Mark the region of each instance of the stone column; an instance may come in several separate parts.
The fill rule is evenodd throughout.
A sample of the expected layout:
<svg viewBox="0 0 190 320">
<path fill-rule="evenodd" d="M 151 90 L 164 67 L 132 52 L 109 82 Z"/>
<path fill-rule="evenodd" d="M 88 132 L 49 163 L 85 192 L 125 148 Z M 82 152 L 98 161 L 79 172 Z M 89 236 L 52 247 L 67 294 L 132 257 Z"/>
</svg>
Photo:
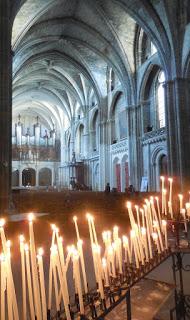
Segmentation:
<svg viewBox="0 0 190 320">
<path fill-rule="evenodd" d="M 11 39 L 11 33 L 10 10 L 10 0 L 1 0 L 0 3 L 0 138 L 0 203 L 0 213 L 3 214 L 9 211 L 10 198 L 11 190 L 11 140 L 12 130 L 11 126 L 12 118 L 12 64 Z"/>
<path fill-rule="evenodd" d="M 140 137 L 141 135 L 140 127 L 141 129 L 141 118 L 140 105 L 136 105 L 138 106 L 129 106 L 127 107 L 128 129 L 129 151 L 129 155 L 130 177 L 130 183 L 133 184 L 136 190 L 139 190 L 141 181 L 141 171 L 143 161 L 142 154 L 142 149 Z"/>
<path fill-rule="evenodd" d="M 188 79 L 180 78 L 176 78 L 172 80 L 165 83 L 165 95 L 166 125 L 167 138 L 168 156 L 168 167 L 169 175 L 179 177 L 179 184 L 182 190 L 184 189 L 186 185 L 190 186 L 190 158 L 189 154 L 190 146 L 190 82 Z"/>
</svg>

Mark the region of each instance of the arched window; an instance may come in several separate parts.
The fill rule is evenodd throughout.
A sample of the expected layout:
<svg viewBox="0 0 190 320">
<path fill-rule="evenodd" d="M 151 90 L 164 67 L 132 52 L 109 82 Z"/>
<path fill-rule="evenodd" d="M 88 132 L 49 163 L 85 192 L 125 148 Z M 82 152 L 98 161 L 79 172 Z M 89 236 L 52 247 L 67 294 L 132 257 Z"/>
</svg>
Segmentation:
<svg viewBox="0 0 190 320">
<path fill-rule="evenodd" d="M 163 83 L 165 80 L 165 76 L 163 71 L 161 71 L 158 76 L 158 80 L 157 95 L 158 116 L 159 126 L 160 128 L 165 127 L 165 99 Z"/>
</svg>

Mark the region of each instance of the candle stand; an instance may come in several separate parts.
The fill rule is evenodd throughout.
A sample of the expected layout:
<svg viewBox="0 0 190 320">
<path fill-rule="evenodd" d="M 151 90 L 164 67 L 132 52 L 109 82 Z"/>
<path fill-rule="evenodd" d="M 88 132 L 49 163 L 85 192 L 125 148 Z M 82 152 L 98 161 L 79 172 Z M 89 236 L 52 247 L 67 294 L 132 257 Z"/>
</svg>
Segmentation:
<svg viewBox="0 0 190 320">
<path fill-rule="evenodd" d="M 170 320 L 179 319 L 185 320 L 190 318 L 190 295 L 185 294 L 184 290 L 184 286 L 183 273 L 186 272 L 190 272 L 190 265 L 185 262 L 185 258 L 190 252 L 190 238 L 189 234 L 190 230 L 188 227 L 187 232 L 183 232 L 182 229 L 183 224 L 187 222 L 183 220 L 178 216 L 176 220 L 168 220 L 171 231 L 171 236 L 173 236 L 174 246 L 171 251 L 172 263 L 173 276 L 175 287 L 174 294 L 175 306 L 170 311 Z"/>
<path fill-rule="evenodd" d="M 109 287 L 104 287 L 105 300 L 102 300 L 98 291 L 91 291 L 83 296 L 85 311 L 85 315 L 80 315 L 79 308 L 79 302 L 77 294 L 75 297 L 75 303 L 71 307 L 71 319 L 89 320 L 91 319 L 102 320 L 117 306 L 123 301 L 126 300 L 127 312 L 127 320 L 132 320 L 131 295 L 130 289 L 141 280 L 147 276 L 151 272 L 170 257 L 172 258 L 172 266 L 175 289 L 174 293 L 175 297 L 175 307 L 170 310 L 170 320 L 179 319 L 185 320 L 190 318 L 190 296 L 184 294 L 183 283 L 183 271 L 187 272 L 190 271 L 190 265 L 184 265 L 183 260 L 185 255 L 190 254 L 190 243 L 188 237 L 188 233 L 183 233 L 181 229 L 184 222 L 183 220 L 168 220 L 169 241 L 170 249 L 163 251 L 160 255 L 156 250 L 153 259 L 136 269 L 134 262 L 133 264 L 124 263 L 123 274 L 119 274 L 117 273 L 115 278 L 111 278 L 110 285 Z M 60 314 L 53 317 L 50 319 L 65 319 L 64 310 L 61 310 Z M 182 242 L 186 244 L 186 247 L 182 246 Z M 179 279 L 179 285 L 177 280 L 177 279 Z"/>
</svg>

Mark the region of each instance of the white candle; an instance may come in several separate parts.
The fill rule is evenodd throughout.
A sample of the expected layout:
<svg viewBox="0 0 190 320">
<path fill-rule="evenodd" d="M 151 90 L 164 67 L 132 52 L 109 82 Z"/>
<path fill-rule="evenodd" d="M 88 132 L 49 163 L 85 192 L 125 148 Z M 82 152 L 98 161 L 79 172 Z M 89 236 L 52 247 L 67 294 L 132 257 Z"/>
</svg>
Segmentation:
<svg viewBox="0 0 190 320">
<path fill-rule="evenodd" d="M 69 295 L 67 294 L 68 292 L 68 287 L 66 275 L 67 270 L 66 269 L 64 254 L 63 249 L 63 239 L 62 237 L 58 237 L 58 233 L 57 235 L 58 251 L 59 253 L 60 261 L 62 269 L 64 282 L 65 290 L 66 294 L 67 304 L 69 304 Z"/>
<path fill-rule="evenodd" d="M 168 245 L 167 232 L 167 224 L 166 220 L 162 220 L 162 224 L 164 232 L 165 242 L 165 248 L 168 249 Z"/>
<path fill-rule="evenodd" d="M 186 208 L 188 220 L 190 220 L 190 203 L 186 203 Z"/>
<path fill-rule="evenodd" d="M 150 259 L 151 259 L 153 258 L 152 249 L 150 234 L 149 224 L 147 215 L 147 211 L 146 206 L 144 206 L 145 212 L 146 226 L 147 233 L 148 243 L 149 251 Z"/>
<path fill-rule="evenodd" d="M 135 231 L 133 230 L 132 229 L 130 233 L 131 237 L 131 241 L 133 242 L 134 251 L 135 259 L 136 267 L 138 270 L 140 266 L 139 263 L 138 256 L 137 255 L 137 251 L 135 238 L 136 234 L 135 236 Z"/>
<path fill-rule="evenodd" d="M 55 296 L 56 310 L 57 312 L 60 311 L 59 297 L 58 288 L 58 284 L 56 268 L 56 259 L 55 255 L 54 250 L 57 250 L 57 245 L 53 245 L 55 246 L 51 247 L 51 254 L 52 264 L 52 268 L 54 283 Z"/>
<path fill-rule="evenodd" d="M 24 236 L 22 235 L 20 235 L 20 246 L 21 260 L 21 264 L 22 280 L 22 301 L 23 311 L 23 315 L 22 313 L 23 320 L 26 320 L 26 271 L 25 264 L 24 247 Z"/>
<path fill-rule="evenodd" d="M 102 264 L 104 273 L 105 281 L 105 287 L 109 287 L 109 278 L 108 273 L 107 262 L 105 258 L 102 258 Z"/>
<path fill-rule="evenodd" d="M 183 196 L 184 195 L 180 194 L 177 196 L 179 197 L 180 207 L 180 214 L 183 207 Z"/>
<path fill-rule="evenodd" d="M 4 231 L 5 219 L 0 219 L 0 231 L 2 244 L 4 253 L 7 258 L 6 260 L 7 278 L 7 286 L 8 302 L 8 306 L 10 317 L 11 319 L 12 312 L 13 312 L 15 320 L 19 320 L 18 308 L 17 303 L 15 289 L 13 278 L 12 270 L 11 266 L 10 257 L 10 247 L 8 250 L 7 243 Z M 10 306 L 12 303 L 12 309 Z"/>
<path fill-rule="evenodd" d="M 165 188 L 163 191 L 164 207 L 164 214 L 167 215 L 167 200 L 166 199 L 167 191 Z"/>
<path fill-rule="evenodd" d="M 161 189 L 162 203 L 162 214 L 164 214 L 164 207 L 165 209 L 164 204 L 164 194 L 163 189 L 164 191 L 164 185 L 165 177 L 164 176 L 160 176 L 161 182 Z"/>
<path fill-rule="evenodd" d="M 185 231 L 187 234 L 187 222 L 186 215 L 186 211 L 183 207 L 181 210 L 181 214 L 182 214 L 184 221 L 184 225 Z"/>
<path fill-rule="evenodd" d="M 144 229 L 145 227 L 145 218 L 144 211 L 145 210 L 141 209 L 140 210 L 142 217 L 142 225 Z"/>
<path fill-rule="evenodd" d="M 6 276 L 7 278 L 6 271 L 6 266 L 5 255 L 3 254 L 0 255 L 1 271 L 1 320 L 5 320 L 5 298 L 6 282 Z"/>
<path fill-rule="evenodd" d="M 77 243 L 77 247 L 79 252 L 81 265 L 83 278 L 84 284 L 84 290 L 87 295 L 88 292 L 88 288 L 86 274 L 84 259 L 83 252 L 83 243 L 81 239 L 79 239 Z"/>
<path fill-rule="evenodd" d="M 159 223 L 161 226 L 161 215 L 159 202 L 159 198 L 157 197 L 155 197 L 156 201 L 158 214 L 159 219 Z"/>
<path fill-rule="evenodd" d="M 146 263 L 147 262 L 149 261 L 148 247 L 147 240 L 147 236 L 146 229 L 142 227 L 141 230 L 143 242 L 145 250 Z"/>
<path fill-rule="evenodd" d="M 160 246 L 158 241 L 158 237 L 157 233 L 153 232 L 152 235 L 152 237 L 156 244 L 157 249 L 159 254 L 161 253 Z"/>
<path fill-rule="evenodd" d="M 44 275 L 43 260 L 42 255 L 43 257 L 43 249 L 41 248 L 39 248 L 38 253 L 38 262 L 39 268 L 40 284 L 41 295 L 42 309 L 42 318 L 43 320 L 47 320 L 47 314 L 46 297 L 45 288 Z"/>
<path fill-rule="evenodd" d="M 34 292 L 34 298 L 36 315 L 38 319 L 41 319 L 42 314 L 41 310 L 40 299 L 39 282 L 37 268 L 36 254 L 35 245 L 34 235 L 33 226 L 34 215 L 32 213 L 28 215 L 29 224 L 29 228 L 30 246 L 30 250 L 32 275 L 33 284 Z"/>
<path fill-rule="evenodd" d="M 81 240 L 80 239 L 79 231 L 77 222 L 77 218 L 78 217 L 74 216 L 73 219 L 75 226 L 75 228 L 77 236 L 77 241 Z"/>
<path fill-rule="evenodd" d="M 74 275 L 76 282 L 77 289 L 79 301 L 80 314 L 83 315 L 84 315 L 84 307 L 82 291 L 81 280 L 80 274 L 79 261 L 79 255 L 76 249 L 75 252 L 73 254 L 73 269 L 75 273 Z"/>
<path fill-rule="evenodd" d="M 169 184 L 169 202 L 172 203 L 172 189 L 173 179 L 172 178 L 168 178 Z"/>
<path fill-rule="evenodd" d="M 25 248 L 26 264 L 27 277 L 28 291 L 29 300 L 30 314 L 31 320 L 35 320 L 35 314 L 34 307 L 33 294 L 32 290 L 31 275 L 30 267 L 29 256 L 29 247 L 26 243 L 24 247 Z"/>
<path fill-rule="evenodd" d="M 59 277 L 59 280 L 62 294 L 64 305 L 66 317 L 67 320 L 71 320 L 71 317 L 69 307 L 67 304 L 67 298 L 65 292 L 63 276 L 61 268 L 60 262 L 58 258 L 58 254 L 56 246 L 54 246 L 53 253 L 53 254 L 55 257 L 55 261 Z"/>
</svg>

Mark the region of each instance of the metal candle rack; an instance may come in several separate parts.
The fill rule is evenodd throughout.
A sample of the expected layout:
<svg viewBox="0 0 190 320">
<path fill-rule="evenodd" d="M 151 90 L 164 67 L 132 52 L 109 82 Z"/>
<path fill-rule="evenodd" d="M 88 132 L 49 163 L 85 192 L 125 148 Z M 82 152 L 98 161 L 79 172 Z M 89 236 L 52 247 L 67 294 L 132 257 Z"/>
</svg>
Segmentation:
<svg viewBox="0 0 190 320">
<path fill-rule="evenodd" d="M 171 245 L 169 249 L 159 254 L 155 252 L 154 258 L 142 265 L 141 264 L 139 270 L 132 264 L 125 263 L 124 266 L 123 274 L 118 274 L 117 272 L 116 278 L 111 278 L 110 284 L 109 288 L 104 286 L 105 298 L 106 299 L 102 300 L 97 290 L 92 291 L 84 295 L 83 297 L 85 308 L 85 314 L 81 315 L 79 311 L 79 301 L 77 293 L 75 296 L 75 303 L 70 307 L 71 317 L 73 319 L 88 320 L 92 319 L 101 320 L 107 315 L 118 305 L 123 301 L 126 300 L 127 312 L 127 320 L 132 320 L 131 298 L 130 289 L 166 260 L 170 257 L 172 258 L 172 266 L 175 288 L 174 292 L 175 298 L 175 307 L 170 310 L 170 320 L 174 320 L 174 314 L 176 315 L 175 319 L 184 319 L 182 320 L 190 319 L 190 296 L 184 294 L 183 281 L 183 271 L 190 272 L 190 265 L 184 265 L 184 257 L 186 254 L 190 254 L 190 243 L 188 237 L 188 233 L 183 233 L 181 228 L 185 221 L 179 218 L 172 220 L 168 219 L 169 241 Z M 50 313 L 48 319 L 65 319 L 64 309 L 61 309 L 60 313 L 50 317 Z M 186 247 L 182 246 L 182 241 L 186 243 Z M 179 277 L 179 284 L 177 280 Z"/>
</svg>

